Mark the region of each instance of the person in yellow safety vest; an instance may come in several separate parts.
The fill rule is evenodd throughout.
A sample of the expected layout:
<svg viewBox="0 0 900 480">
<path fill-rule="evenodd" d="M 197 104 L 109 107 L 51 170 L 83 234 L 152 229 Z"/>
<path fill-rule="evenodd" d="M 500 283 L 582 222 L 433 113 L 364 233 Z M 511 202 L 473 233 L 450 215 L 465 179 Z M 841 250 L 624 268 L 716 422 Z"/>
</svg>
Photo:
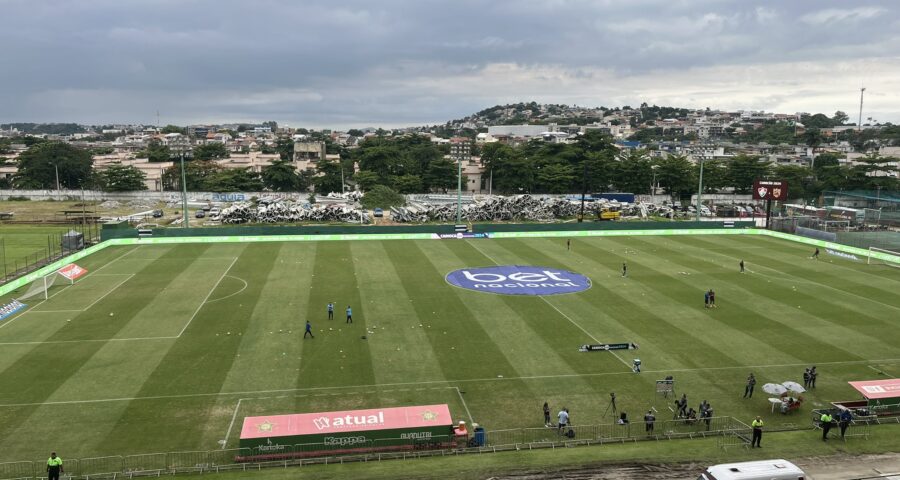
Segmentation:
<svg viewBox="0 0 900 480">
<path fill-rule="evenodd" d="M 57 452 L 52 452 L 48 460 L 47 464 L 48 480 L 59 480 L 61 472 L 63 474 L 63 460 L 55 454 Z"/>
<path fill-rule="evenodd" d="M 827 436 L 832 426 L 833 418 L 829 411 L 822 414 L 820 418 L 821 426 L 823 430 L 823 438 L 822 436 L 823 441 L 827 441 Z"/>
<path fill-rule="evenodd" d="M 758 415 L 751 423 L 752 429 L 752 433 L 751 448 L 756 447 L 762 448 L 760 444 L 762 435 L 762 428 L 764 423 Z"/>
</svg>

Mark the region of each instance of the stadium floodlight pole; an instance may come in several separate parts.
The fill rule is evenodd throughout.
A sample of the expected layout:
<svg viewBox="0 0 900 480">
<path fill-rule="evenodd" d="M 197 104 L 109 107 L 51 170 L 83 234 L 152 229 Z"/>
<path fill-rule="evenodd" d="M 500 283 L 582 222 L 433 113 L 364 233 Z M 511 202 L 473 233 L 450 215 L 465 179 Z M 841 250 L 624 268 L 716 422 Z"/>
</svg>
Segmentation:
<svg viewBox="0 0 900 480">
<path fill-rule="evenodd" d="M 700 165 L 699 176 L 698 189 L 696 211 L 696 218 L 699 223 L 700 219 L 700 213 L 702 202 L 702 195 L 703 173 L 703 157 L 699 158 Z"/>
<path fill-rule="evenodd" d="M 462 162 L 462 156 L 457 154 L 458 170 L 458 180 L 457 205 L 456 220 L 456 224 L 459 225 L 461 221 L 461 184 Z"/>
<path fill-rule="evenodd" d="M 583 165 L 583 179 L 581 200 L 580 211 L 578 223 L 583 223 L 585 205 L 585 201 L 587 186 L 587 159 L 585 158 Z"/>
<path fill-rule="evenodd" d="M 187 207 L 186 182 L 186 176 L 184 164 L 184 149 L 182 146 L 180 158 L 180 162 L 182 181 L 182 192 L 183 214 L 183 218 L 184 228 L 189 228 L 189 224 Z"/>
</svg>

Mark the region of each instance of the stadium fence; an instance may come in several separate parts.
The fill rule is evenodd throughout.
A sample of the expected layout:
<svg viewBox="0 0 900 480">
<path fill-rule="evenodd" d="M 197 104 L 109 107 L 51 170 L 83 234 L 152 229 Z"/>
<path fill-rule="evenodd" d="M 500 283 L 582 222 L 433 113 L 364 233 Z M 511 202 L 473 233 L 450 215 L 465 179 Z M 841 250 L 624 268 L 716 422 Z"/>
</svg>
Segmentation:
<svg viewBox="0 0 900 480">
<path fill-rule="evenodd" d="M 563 433 L 573 430 L 571 435 L 561 434 L 557 428 L 523 428 L 486 431 L 482 446 L 459 448 L 448 447 L 452 440 L 450 436 L 427 439 L 384 439 L 362 446 L 366 451 L 347 452 L 344 447 L 322 444 L 279 445 L 280 450 L 262 452 L 247 448 L 108 456 L 63 460 L 67 479 L 129 478 L 180 474 L 259 470 L 265 468 L 325 464 L 336 464 L 455 455 L 549 448 L 566 448 L 580 445 L 702 438 L 716 438 L 718 448 L 749 445 L 751 427 L 731 416 L 705 419 L 656 421 L 654 434 L 647 435 L 644 422 L 574 426 L 567 427 Z M 26 480 L 46 477 L 46 461 L 17 461 L 0 463 L 0 480 Z M 869 438 L 871 425 L 898 422 L 874 417 L 860 417 L 853 422 L 846 436 Z M 788 431 L 815 428 L 814 421 L 812 426 L 804 428 L 797 427 L 767 428 L 767 431 Z"/>
</svg>

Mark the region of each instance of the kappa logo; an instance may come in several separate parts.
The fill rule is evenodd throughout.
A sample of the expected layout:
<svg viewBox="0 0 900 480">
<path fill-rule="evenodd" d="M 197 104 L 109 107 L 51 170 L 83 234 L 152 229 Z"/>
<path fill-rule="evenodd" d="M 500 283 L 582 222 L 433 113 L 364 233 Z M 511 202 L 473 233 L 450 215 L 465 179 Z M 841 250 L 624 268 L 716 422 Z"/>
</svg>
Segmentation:
<svg viewBox="0 0 900 480">
<path fill-rule="evenodd" d="M 513 295 L 550 295 L 580 292 L 591 287 L 591 281 L 586 277 L 577 273 L 548 267 L 509 265 L 494 267 L 463 269 L 450 272 L 446 277 L 447 282 L 458 287 L 473 290 L 494 293 Z"/>
<path fill-rule="evenodd" d="M 764 198 L 768 192 L 768 189 L 765 187 L 758 187 L 758 192 L 759 196 Z"/>
</svg>

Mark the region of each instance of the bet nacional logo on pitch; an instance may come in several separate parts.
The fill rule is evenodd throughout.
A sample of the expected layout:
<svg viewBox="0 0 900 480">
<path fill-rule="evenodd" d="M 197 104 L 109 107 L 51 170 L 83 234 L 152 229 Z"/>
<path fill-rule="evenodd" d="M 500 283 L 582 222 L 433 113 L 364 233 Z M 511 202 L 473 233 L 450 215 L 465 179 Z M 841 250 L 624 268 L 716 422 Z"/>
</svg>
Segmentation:
<svg viewBox="0 0 900 480">
<path fill-rule="evenodd" d="M 452 285 L 466 289 L 497 294 L 516 295 L 554 295 L 574 293 L 586 290 L 591 287 L 591 280 L 585 276 L 569 271 L 545 267 L 508 265 L 492 267 L 460 269 L 447 274 L 446 281 Z"/>
</svg>

